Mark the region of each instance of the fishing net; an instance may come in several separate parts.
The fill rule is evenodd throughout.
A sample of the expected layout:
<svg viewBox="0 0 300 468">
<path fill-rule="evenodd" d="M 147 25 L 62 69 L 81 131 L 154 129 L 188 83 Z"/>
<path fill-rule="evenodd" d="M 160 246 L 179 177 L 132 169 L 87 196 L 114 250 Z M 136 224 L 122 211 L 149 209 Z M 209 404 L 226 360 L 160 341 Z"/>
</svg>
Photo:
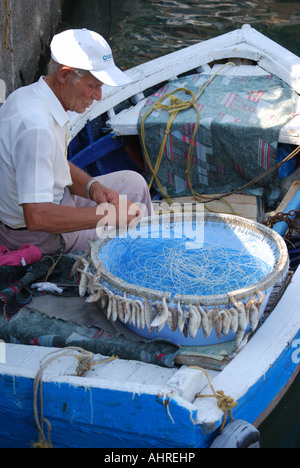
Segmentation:
<svg viewBox="0 0 300 468">
<path fill-rule="evenodd" d="M 237 321 L 251 323 L 251 313 L 255 309 L 261 317 L 268 296 L 274 284 L 282 280 L 288 269 L 288 256 L 286 247 L 281 237 L 266 227 L 254 222 L 236 216 L 205 213 L 190 213 L 165 215 L 144 220 L 133 230 L 115 235 L 108 235 L 92 244 L 91 254 L 92 262 L 89 289 L 91 299 L 102 300 L 102 304 L 108 311 L 108 316 L 114 320 L 119 319 L 145 336 L 162 337 L 186 344 L 197 337 L 197 344 L 205 342 L 211 344 L 211 340 L 228 340 L 239 331 L 239 324 L 236 330 L 232 319 L 236 315 Z M 202 328 L 208 321 L 210 332 Z M 217 331 L 217 320 L 222 330 Z M 227 328 L 231 328 L 231 333 L 225 329 L 225 320 Z M 177 321 L 182 318 L 180 327 Z"/>
</svg>

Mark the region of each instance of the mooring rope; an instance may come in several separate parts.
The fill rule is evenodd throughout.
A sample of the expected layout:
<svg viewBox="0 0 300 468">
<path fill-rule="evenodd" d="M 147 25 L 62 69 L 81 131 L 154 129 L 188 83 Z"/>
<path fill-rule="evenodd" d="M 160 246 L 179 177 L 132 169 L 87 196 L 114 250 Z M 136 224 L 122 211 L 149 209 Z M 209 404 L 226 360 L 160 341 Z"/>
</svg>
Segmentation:
<svg viewBox="0 0 300 468">
<path fill-rule="evenodd" d="M 189 368 L 199 370 L 203 372 L 208 380 L 208 384 L 212 390 L 212 394 L 196 394 L 194 398 L 216 398 L 218 407 L 224 412 L 223 421 L 220 430 L 221 434 L 222 433 L 226 424 L 228 413 L 232 422 L 233 420 L 232 410 L 239 404 L 230 396 L 224 394 L 223 390 L 215 391 L 210 378 L 206 370 L 203 368 L 196 366 L 189 366 Z"/>
<path fill-rule="evenodd" d="M 42 392 L 43 373 L 50 364 L 63 356 L 72 356 L 78 359 L 78 365 L 76 369 L 76 376 L 81 377 L 95 365 L 104 364 L 113 360 L 118 359 L 118 357 L 113 356 L 110 358 L 98 361 L 94 361 L 94 354 L 79 347 L 70 347 L 58 350 L 48 354 L 41 362 L 39 369 L 34 380 L 33 391 L 34 391 L 33 398 L 33 404 L 34 416 L 39 436 L 38 442 L 32 442 L 32 448 L 53 448 L 51 437 L 51 433 L 52 427 L 50 422 L 44 416 L 43 391 Z M 40 389 L 40 417 L 38 410 L 37 397 L 39 387 Z M 44 422 L 47 425 L 48 431 L 47 439 L 44 432 Z M 74 353 L 80 353 L 78 355 Z"/>
</svg>

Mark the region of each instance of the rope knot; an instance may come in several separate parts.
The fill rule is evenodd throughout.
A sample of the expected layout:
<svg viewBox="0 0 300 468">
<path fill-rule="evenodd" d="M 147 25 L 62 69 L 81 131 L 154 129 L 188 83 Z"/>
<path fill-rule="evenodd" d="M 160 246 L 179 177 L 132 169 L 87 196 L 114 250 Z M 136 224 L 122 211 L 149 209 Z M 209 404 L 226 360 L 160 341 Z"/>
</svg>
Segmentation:
<svg viewBox="0 0 300 468">
<path fill-rule="evenodd" d="M 217 404 L 220 409 L 224 412 L 231 412 L 231 410 L 237 406 L 237 402 L 235 402 L 235 400 L 229 396 L 226 396 L 223 391 L 218 391 L 215 393 L 219 396 L 217 396 L 218 399 Z"/>
<path fill-rule="evenodd" d="M 77 356 L 78 361 L 78 365 L 76 369 L 76 375 L 79 376 L 84 376 L 86 372 L 87 372 L 92 369 L 93 363 L 93 355 L 90 353 L 82 355 L 78 357 Z"/>
<path fill-rule="evenodd" d="M 232 397 L 225 395 L 223 391 L 216 391 L 215 395 L 217 399 L 217 406 L 223 411 L 224 415 L 223 422 L 220 430 L 221 434 L 225 426 L 227 419 L 227 414 L 229 413 L 231 421 L 233 421 L 232 411 L 238 404 Z"/>
<path fill-rule="evenodd" d="M 173 95 L 171 95 L 170 98 L 171 106 L 183 105 L 183 101 L 179 98 Z"/>
<path fill-rule="evenodd" d="M 225 395 L 222 390 L 216 391 L 213 386 L 209 376 L 206 370 L 197 366 L 190 366 L 190 368 L 197 369 L 203 372 L 207 378 L 210 387 L 213 393 L 210 395 L 204 395 L 197 393 L 194 397 L 205 398 L 217 398 L 217 406 L 222 410 L 224 414 L 223 421 L 220 430 L 221 434 L 226 424 L 227 418 L 227 414 L 229 413 L 231 421 L 233 421 L 232 411 L 238 404 L 232 397 Z"/>
</svg>

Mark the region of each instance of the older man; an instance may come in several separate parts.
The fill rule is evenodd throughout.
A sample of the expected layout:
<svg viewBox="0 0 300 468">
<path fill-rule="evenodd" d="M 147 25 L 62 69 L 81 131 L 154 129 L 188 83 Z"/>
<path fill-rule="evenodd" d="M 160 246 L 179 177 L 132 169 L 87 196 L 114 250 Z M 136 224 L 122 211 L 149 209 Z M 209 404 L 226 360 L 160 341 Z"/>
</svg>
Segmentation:
<svg viewBox="0 0 300 468">
<path fill-rule="evenodd" d="M 12 93 L 0 110 L 0 242 L 12 250 L 25 243 L 31 243 L 41 248 L 44 253 L 68 252 L 86 249 L 89 240 L 96 238 L 96 228 L 107 224 L 125 227 L 136 222 L 142 216 L 153 214 L 149 191 L 144 179 L 137 173 L 130 171 L 121 171 L 92 179 L 91 177 L 66 160 L 66 136 L 69 117 L 68 110 L 83 114 L 93 102 L 101 100 L 103 83 L 112 86 L 124 86 L 131 80 L 115 65 L 110 47 L 100 35 L 94 32 L 83 29 L 66 31 L 55 36 L 51 44 L 51 61 L 47 76 L 41 77 L 37 83 L 19 89 Z"/>
</svg>

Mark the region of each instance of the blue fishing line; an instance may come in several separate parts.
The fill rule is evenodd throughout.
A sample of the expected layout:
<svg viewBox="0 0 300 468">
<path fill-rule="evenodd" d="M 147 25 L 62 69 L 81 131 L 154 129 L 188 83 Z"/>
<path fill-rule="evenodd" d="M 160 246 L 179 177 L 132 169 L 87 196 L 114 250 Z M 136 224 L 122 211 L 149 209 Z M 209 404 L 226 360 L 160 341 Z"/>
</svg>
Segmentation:
<svg viewBox="0 0 300 468">
<path fill-rule="evenodd" d="M 126 282 L 131 284 L 174 294 L 193 295 L 212 295 L 225 294 L 231 291 L 250 286 L 260 281 L 271 272 L 272 267 L 261 258 L 249 253 L 246 247 L 238 250 L 211 242 L 204 242 L 201 248 L 191 248 L 190 239 L 185 238 L 177 239 L 127 237 L 111 239 L 102 250 L 100 256 L 103 266 L 112 274 Z"/>
</svg>

